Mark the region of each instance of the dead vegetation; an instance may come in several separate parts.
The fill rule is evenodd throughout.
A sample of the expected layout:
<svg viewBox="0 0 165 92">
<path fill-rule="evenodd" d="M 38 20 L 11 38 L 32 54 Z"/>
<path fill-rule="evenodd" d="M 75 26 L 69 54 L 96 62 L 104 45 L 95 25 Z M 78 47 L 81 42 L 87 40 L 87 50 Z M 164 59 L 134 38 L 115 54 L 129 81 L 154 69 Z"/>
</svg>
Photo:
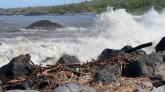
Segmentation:
<svg viewBox="0 0 165 92">
<path fill-rule="evenodd" d="M 121 66 L 121 68 L 122 70 L 124 66 L 125 68 L 130 61 L 138 58 L 142 56 L 138 55 L 127 55 L 122 57 L 121 56 L 103 60 L 93 60 L 90 62 L 82 64 L 83 65 L 77 64 L 64 64 L 48 65 L 45 67 L 40 66 L 42 65 L 36 65 L 35 67 L 35 71 L 28 77 L 24 78 L 20 78 L 17 80 L 13 80 L 9 81 L 3 85 L 4 90 L 5 88 L 8 84 L 10 84 L 24 82 L 28 80 L 32 80 L 34 82 L 33 85 L 33 89 L 36 90 L 41 90 L 44 92 L 48 92 L 57 87 L 67 83 L 76 83 L 86 85 L 92 87 L 94 87 L 97 91 L 98 92 L 131 92 L 135 89 L 139 87 L 140 87 L 144 88 L 143 85 L 140 83 L 146 81 L 153 82 L 148 78 L 132 78 L 121 76 L 120 77 L 120 84 L 113 85 L 107 84 L 99 84 L 97 83 L 95 77 L 94 79 L 94 74 L 101 68 L 104 66 L 109 65 L 117 64 Z M 76 70 L 77 67 L 80 70 Z M 145 88 L 149 90 L 151 88 Z"/>
</svg>

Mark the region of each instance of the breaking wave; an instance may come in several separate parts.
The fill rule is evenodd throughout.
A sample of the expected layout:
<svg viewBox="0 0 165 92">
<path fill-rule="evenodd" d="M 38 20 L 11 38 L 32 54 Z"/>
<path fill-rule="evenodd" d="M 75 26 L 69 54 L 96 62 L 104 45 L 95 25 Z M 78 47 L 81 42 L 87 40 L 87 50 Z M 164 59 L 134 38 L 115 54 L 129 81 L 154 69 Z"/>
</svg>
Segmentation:
<svg viewBox="0 0 165 92">
<path fill-rule="evenodd" d="M 70 27 L 64 29 L 60 29 L 56 30 L 56 33 L 61 33 L 61 31 L 66 31 L 68 32 L 64 35 L 70 35 L 59 38 L 53 37 L 45 39 L 44 38 L 36 41 L 29 40 L 28 38 L 20 37 L 22 36 L 15 38 L 20 41 L 19 42 L 15 44 L 4 43 L 0 47 L 0 65 L 2 65 L 9 62 L 12 58 L 21 54 L 25 54 L 28 53 L 32 56 L 31 60 L 37 64 L 43 63 L 45 62 L 40 62 L 48 57 L 53 57 L 54 59 L 50 61 L 45 63 L 46 64 L 53 64 L 64 54 L 74 55 L 78 57 L 78 59 L 82 62 L 90 61 L 92 58 L 97 59 L 97 56 L 106 48 L 119 49 L 126 45 L 136 46 L 147 42 L 153 42 L 155 46 L 155 44 L 157 44 L 160 39 L 164 36 L 165 32 L 164 30 L 165 26 L 165 11 L 160 12 L 160 13 L 154 10 L 153 8 L 144 14 L 142 15 L 134 15 L 127 13 L 125 9 L 121 9 L 113 10 L 112 8 L 108 7 L 106 12 L 104 12 L 96 17 L 94 21 L 95 21 L 95 26 L 89 29 L 84 28 L 80 28 Z M 149 53 L 153 51 L 154 51 L 154 46 L 152 47 L 144 49 Z"/>
</svg>

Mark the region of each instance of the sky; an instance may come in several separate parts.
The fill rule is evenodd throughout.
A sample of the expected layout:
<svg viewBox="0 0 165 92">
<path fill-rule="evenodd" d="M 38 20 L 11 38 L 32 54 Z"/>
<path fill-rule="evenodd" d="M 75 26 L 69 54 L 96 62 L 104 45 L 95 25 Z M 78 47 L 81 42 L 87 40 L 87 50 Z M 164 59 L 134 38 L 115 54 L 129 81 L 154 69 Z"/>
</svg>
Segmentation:
<svg viewBox="0 0 165 92">
<path fill-rule="evenodd" d="M 85 0 L 0 0 L 0 8 L 14 8 L 21 7 L 36 6 L 48 6 L 59 5 L 71 3 L 78 3 L 83 1 L 87 1 Z M 90 0 L 86 0 L 88 1 Z"/>
</svg>

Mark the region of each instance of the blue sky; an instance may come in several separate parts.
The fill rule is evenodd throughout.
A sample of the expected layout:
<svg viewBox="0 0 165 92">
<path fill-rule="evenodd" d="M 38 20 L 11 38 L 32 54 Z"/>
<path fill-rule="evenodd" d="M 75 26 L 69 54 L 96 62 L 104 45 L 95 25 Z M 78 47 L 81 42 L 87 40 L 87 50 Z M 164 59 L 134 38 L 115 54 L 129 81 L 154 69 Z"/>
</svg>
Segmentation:
<svg viewBox="0 0 165 92">
<path fill-rule="evenodd" d="M 0 0 L 0 8 L 14 8 L 21 7 L 36 6 L 47 6 L 58 5 L 65 4 L 66 2 L 66 4 L 74 2 L 72 3 L 78 3 L 86 0 Z"/>
</svg>

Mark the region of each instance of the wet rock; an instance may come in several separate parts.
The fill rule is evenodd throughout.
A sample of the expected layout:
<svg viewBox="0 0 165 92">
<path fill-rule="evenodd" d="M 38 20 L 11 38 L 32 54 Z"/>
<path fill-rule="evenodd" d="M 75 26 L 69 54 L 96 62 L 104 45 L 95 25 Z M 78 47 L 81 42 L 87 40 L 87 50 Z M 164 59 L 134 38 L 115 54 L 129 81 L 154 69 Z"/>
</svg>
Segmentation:
<svg viewBox="0 0 165 92">
<path fill-rule="evenodd" d="M 163 51 L 165 50 L 165 38 L 164 36 L 156 46 L 155 48 L 156 52 Z"/>
<path fill-rule="evenodd" d="M 144 87 L 151 88 L 153 87 L 152 83 L 148 82 L 142 82 L 142 84 Z"/>
<path fill-rule="evenodd" d="M 5 92 L 39 92 L 41 91 L 29 90 L 12 90 L 8 91 Z"/>
<path fill-rule="evenodd" d="M 134 92 L 149 92 L 141 88 L 139 88 L 133 91 Z"/>
<path fill-rule="evenodd" d="M 98 59 L 109 59 L 110 57 L 121 56 L 127 53 L 125 53 L 125 52 L 121 50 L 117 50 L 109 49 L 108 48 L 104 50 L 103 51 L 99 57 Z"/>
<path fill-rule="evenodd" d="M 120 50 L 123 50 L 125 52 L 133 48 L 132 46 L 127 45 L 125 46 Z"/>
<path fill-rule="evenodd" d="M 33 23 L 27 27 L 25 28 L 28 29 L 33 29 L 46 30 L 53 30 L 58 28 L 62 28 L 63 26 L 59 24 L 55 23 L 50 22 L 52 21 L 46 20 L 40 20 L 42 21 L 38 21 Z"/>
<path fill-rule="evenodd" d="M 103 67 L 104 68 L 99 70 L 99 72 L 98 70 L 94 76 L 95 80 L 96 78 L 98 82 L 108 83 L 111 84 L 115 84 L 119 83 L 119 76 L 121 75 L 121 71 L 120 66 L 114 65 L 108 65 L 107 66 Z"/>
<path fill-rule="evenodd" d="M 96 90 L 94 88 L 90 87 L 77 84 L 69 83 L 70 84 L 66 84 L 62 86 L 58 87 L 55 89 L 50 92 L 96 92 Z"/>
<path fill-rule="evenodd" d="M 164 82 L 160 80 L 156 80 L 152 82 L 153 86 L 155 87 L 159 87 L 165 85 L 165 82 Z"/>
<path fill-rule="evenodd" d="M 122 56 L 126 54 L 124 51 L 120 50 L 113 50 L 111 54 L 110 53 L 110 57 Z"/>
<path fill-rule="evenodd" d="M 76 58 L 78 57 L 68 55 L 64 55 L 56 62 L 62 64 L 67 64 L 80 63 L 80 61 Z"/>
<path fill-rule="evenodd" d="M 126 52 L 131 49 L 132 49 L 132 47 L 128 45 L 125 46 L 120 50 L 108 49 L 108 48 L 102 51 L 101 55 L 97 58 L 100 59 L 109 59 L 111 57 L 122 56 L 130 54 L 135 55 L 146 55 L 146 52 L 142 50 L 137 50 L 130 53 Z"/>
<path fill-rule="evenodd" d="M 9 80 L 11 79 L 15 79 L 17 77 L 24 77 L 30 75 L 33 71 L 34 70 L 32 65 L 29 63 L 31 56 L 28 54 L 24 55 L 21 55 L 12 59 L 8 64 L 1 67 L 0 70 L 0 78 L 4 80 L 3 81 Z"/>
<path fill-rule="evenodd" d="M 165 92 L 165 86 L 160 86 L 162 87 L 154 88 L 149 92 Z"/>
<path fill-rule="evenodd" d="M 163 58 L 165 54 L 164 52 L 160 52 L 162 53 L 154 53 L 147 55 L 145 55 L 141 57 L 136 60 L 131 61 L 131 62 L 128 67 L 128 70 L 131 77 L 141 77 L 139 76 L 151 77 L 155 76 L 155 75 L 157 68 L 158 67 L 163 64 Z"/>
<path fill-rule="evenodd" d="M 99 57 L 99 59 L 106 59 L 110 58 L 111 54 L 114 50 L 112 49 L 108 49 L 108 48 L 104 50 L 103 51 Z"/>
</svg>

